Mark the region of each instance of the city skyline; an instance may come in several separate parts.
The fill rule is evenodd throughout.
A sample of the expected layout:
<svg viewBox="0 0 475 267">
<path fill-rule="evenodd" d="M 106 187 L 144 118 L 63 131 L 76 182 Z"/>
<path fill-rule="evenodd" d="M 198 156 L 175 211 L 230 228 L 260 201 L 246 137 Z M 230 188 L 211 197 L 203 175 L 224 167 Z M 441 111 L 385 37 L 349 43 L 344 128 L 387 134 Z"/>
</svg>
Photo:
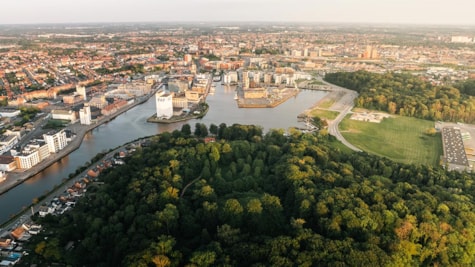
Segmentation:
<svg viewBox="0 0 475 267">
<path fill-rule="evenodd" d="M 226 21 L 241 22 L 251 21 L 284 22 L 362 23 L 415 24 L 460 25 L 475 25 L 475 17 L 471 13 L 475 5 L 473 1 L 466 0 L 440 1 L 416 0 L 391 0 L 387 1 L 365 0 L 358 1 L 350 0 L 323 1 L 297 0 L 292 2 L 284 0 L 259 0 L 255 1 L 245 0 L 179 0 L 168 2 L 154 2 L 146 0 L 137 0 L 132 3 L 121 0 L 80 1 L 46 0 L 42 1 L 32 0 L 7 1 L 2 5 L 2 9 L 8 11 L 0 17 L 0 24 L 76 23 L 131 22 L 190 22 L 194 21 L 213 22 L 222 22 Z"/>
</svg>

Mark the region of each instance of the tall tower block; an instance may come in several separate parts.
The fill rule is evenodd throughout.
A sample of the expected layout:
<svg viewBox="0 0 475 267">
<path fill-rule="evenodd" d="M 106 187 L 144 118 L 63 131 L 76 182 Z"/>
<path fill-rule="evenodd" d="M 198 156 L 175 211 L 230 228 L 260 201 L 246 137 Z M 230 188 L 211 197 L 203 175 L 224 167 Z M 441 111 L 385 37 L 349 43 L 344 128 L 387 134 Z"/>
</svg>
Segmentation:
<svg viewBox="0 0 475 267">
<path fill-rule="evenodd" d="M 157 118 L 164 118 L 168 119 L 172 117 L 173 115 L 173 107 L 172 96 L 170 93 L 163 91 L 165 90 L 160 90 L 155 94 L 156 102 L 156 107 L 157 115 L 156 113 Z"/>
<path fill-rule="evenodd" d="M 86 101 L 87 99 L 86 92 L 86 88 L 83 86 L 77 85 L 76 87 L 76 91 L 78 94 L 83 96 L 83 100 Z"/>
</svg>

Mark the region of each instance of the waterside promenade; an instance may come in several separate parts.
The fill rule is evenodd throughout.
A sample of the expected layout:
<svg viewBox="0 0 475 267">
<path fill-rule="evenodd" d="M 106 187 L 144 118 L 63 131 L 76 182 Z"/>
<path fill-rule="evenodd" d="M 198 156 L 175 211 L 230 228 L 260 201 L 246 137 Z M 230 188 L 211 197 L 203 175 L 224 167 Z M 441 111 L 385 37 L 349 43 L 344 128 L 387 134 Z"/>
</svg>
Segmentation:
<svg viewBox="0 0 475 267">
<path fill-rule="evenodd" d="M 27 180 L 74 151 L 80 147 L 84 137 L 88 132 L 101 125 L 111 120 L 130 109 L 145 102 L 154 95 L 157 89 L 144 96 L 135 99 L 134 103 L 124 106 L 111 115 L 100 117 L 95 124 L 87 125 L 82 125 L 78 122 L 70 125 L 65 128 L 75 134 L 75 136 L 68 145 L 57 153 L 52 154 L 38 164 L 27 170 L 17 170 L 7 173 L 7 177 L 6 180 L 0 183 L 0 195 L 8 191 Z"/>
</svg>

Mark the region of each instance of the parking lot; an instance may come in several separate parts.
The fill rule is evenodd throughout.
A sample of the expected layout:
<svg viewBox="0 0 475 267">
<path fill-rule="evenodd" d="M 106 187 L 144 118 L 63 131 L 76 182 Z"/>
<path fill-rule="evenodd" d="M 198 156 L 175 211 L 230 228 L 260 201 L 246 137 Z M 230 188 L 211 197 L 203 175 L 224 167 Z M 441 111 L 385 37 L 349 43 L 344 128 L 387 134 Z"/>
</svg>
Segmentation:
<svg viewBox="0 0 475 267">
<path fill-rule="evenodd" d="M 458 123 L 440 122 L 436 122 L 435 125 L 436 130 L 441 131 L 445 127 L 454 127 L 460 129 L 460 132 L 463 143 L 464 150 L 467 157 L 469 166 L 471 167 L 467 170 L 474 171 L 475 161 L 475 125 L 470 124 Z"/>
</svg>

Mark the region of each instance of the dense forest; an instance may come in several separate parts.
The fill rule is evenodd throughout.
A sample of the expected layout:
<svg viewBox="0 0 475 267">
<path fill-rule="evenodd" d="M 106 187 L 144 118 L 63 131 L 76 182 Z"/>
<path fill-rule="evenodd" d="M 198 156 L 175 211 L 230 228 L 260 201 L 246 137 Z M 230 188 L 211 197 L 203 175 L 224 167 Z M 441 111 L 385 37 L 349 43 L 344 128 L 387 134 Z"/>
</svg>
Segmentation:
<svg viewBox="0 0 475 267">
<path fill-rule="evenodd" d="M 465 82 L 461 82 L 452 86 L 434 86 L 418 77 L 411 74 L 404 74 L 390 73 L 380 74 L 363 71 L 357 71 L 355 72 L 346 72 L 330 73 L 325 76 L 326 81 L 357 91 L 360 94 L 355 103 L 357 107 L 385 111 L 391 114 L 395 114 L 431 120 L 439 120 L 456 122 L 475 123 L 475 81 L 471 80 Z"/>
<path fill-rule="evenodd" d="M 264 134 L 260 127 L 240 125 L 210 125 L 209 133 L 215 135 L 216 142 L 206 142 L 197 135 L 204 136 L 205 125 L 197 123 L 193 134 L 188 123 L 179 131 L 164 133 L 154 137 L 126 159 L 126 165 L 108 169 L 99 176 L 100 183 L 89 185 L 87 195 L 81 199 L 73 210 L 63 215 L 38 218 L 38 222 L 45 226 L 45 230 L 32 244 L 35 252 L 26 257 L 24 262 L 63 263 L 73 266 L 465 266 L 475 263 L 475 187 L 473 175 L 467 173 L 447 172 L 442 169 L 416 165 L 405 165 L 363 153 L 342 152 L 336 147 L 334 137 L 324 134 L 292 131 L 288 134 L 276 129 Z"/>
</svg>

